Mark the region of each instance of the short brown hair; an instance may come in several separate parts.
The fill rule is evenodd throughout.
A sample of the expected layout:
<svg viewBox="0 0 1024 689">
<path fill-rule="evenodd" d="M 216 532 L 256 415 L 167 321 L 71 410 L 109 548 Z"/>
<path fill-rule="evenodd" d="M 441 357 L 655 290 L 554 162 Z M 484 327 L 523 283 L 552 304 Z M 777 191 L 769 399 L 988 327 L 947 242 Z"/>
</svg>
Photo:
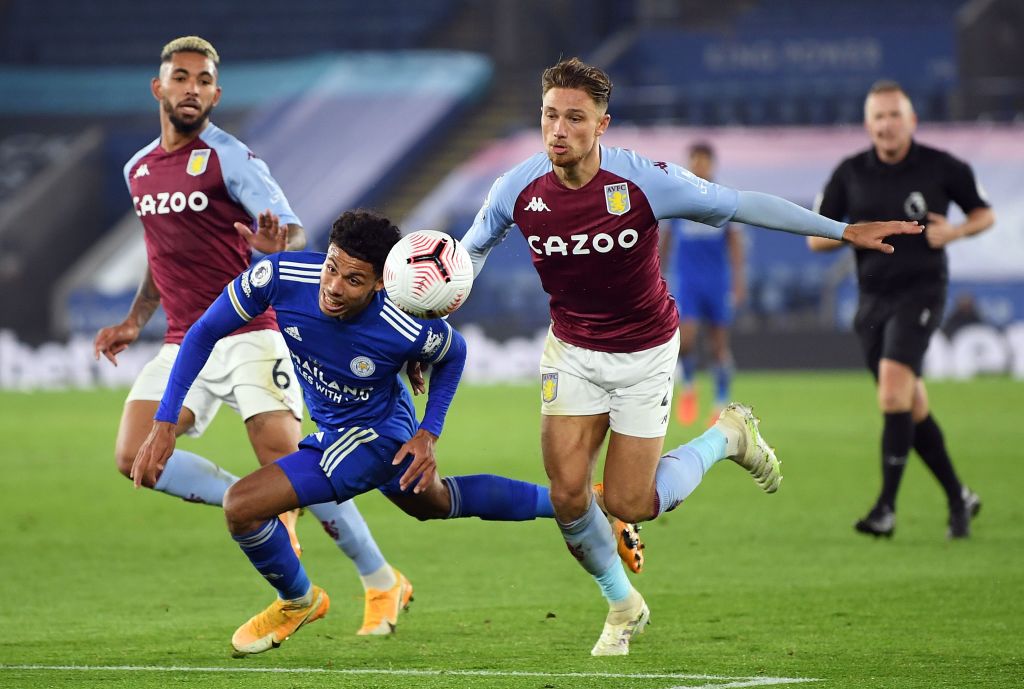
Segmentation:
<svg viewBox="0 0 1024 689">
<path fill-rule="evenodd" d="M 607 107 L 610 99 L 612 84 L 607 74 L 600 69 L 586 64 L 574 57 L 562 61 L 544 71 L 542 77 L 542 97 L 552 88 L 578 89 L 585 91 L 597 105 Z"/>
<path fill-rule="evenodd" d="M 704 155 L 713 161 L 715 158 L 714 150 L 711 144 L 705 141 L 699 141 L 692 144 L 689 148 L 689 156 L 692 157 L 698 155 Z"/>
<path fill-rule="evenodd" d="M 215 66 L 219 66 L 219 56 L 216 50 L 210 42 L 198 36 L 184 36 L 174 39 L 168 43 L 162 48 L 160 58 L 161 64 L 169 61 L 177 52 L 194 52 L 199 53 L 205 56 L 213 62 Z"/>
<path fill-rule="evenodd" d="M 868 96 L 881 93 L 900 93 L 909 98 L 900 84 L 896 80 L 883 79 L 873 83 L 868 92 Z"/>
</svg>

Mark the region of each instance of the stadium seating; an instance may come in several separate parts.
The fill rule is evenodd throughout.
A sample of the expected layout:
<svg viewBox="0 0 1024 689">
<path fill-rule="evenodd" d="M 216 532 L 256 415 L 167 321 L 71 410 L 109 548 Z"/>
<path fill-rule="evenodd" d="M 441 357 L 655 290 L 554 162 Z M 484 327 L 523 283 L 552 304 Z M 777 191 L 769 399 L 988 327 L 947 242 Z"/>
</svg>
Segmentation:
<svg viewBox="0 0 1024 689">
<path fill-rule="evenodd" d="M 225 60 L 261 60 L 342 50 L 407 49 L 421 45 L 427 34 L 450 16 L 456 4 L 451 0 L 432 0 L 428 2 L 407 2 L 403 0 L 291 0 L 285 4 L 271 0 L 250 0 L 242 14 L 233 0 L 178 0 L 170 12 L 165 5 L 127 0 L 84 1 L 78 0 L 10 0 L 6 8 L 0 7 L 0 62 L 50 65 L 151 64 L 157 56 L 156 52 L 170 37 L 197 33 L 214 42 Z M 116 27 L 116 39 L 111 38 L 111 27 Z"/>
<path fill-rule="evenodd" d="M 73 136 L 67 135 L 51 135 L 31 133 L 11 134 L 0 139 L 0 207 L 7 200 L 11 198 L 40 171 L 66 154 L 71 144 Z"/>
<path fill-rule="evenodd" d="M 862 96 L 873 81 L 883 76 L 903 81 L 924 120 L 947 120 L 950 115 L 950 103 L 956 83 L 956 46 L 953 16 L 961 3 L 957 0 L 910 0 L 898 3 L 876 0 L 853 3 L 826 3 L 813 0 L 784 0 L 756 3 L 737 13 L 729 27 L 718 30 L 666 25 L 642 27 L 606 66 L 621 95 L 622 117 L 638 122 L 673 122 L 697 125 L 833 124 L 860 120 Z M 876 19 L 885 16 L 884 25 Z M 914 32 L 904 31 L 911 24 Z"/>
</svg>

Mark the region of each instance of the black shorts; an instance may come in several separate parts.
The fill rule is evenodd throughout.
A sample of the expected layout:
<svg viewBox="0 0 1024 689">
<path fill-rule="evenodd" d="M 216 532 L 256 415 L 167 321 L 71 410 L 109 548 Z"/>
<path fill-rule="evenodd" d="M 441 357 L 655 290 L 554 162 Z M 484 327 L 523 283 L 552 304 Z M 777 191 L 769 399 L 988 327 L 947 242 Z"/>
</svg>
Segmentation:
<svg viewBox="0 0 1024 689">
<path fill-rule="evenodd" d="M 919 378 L 922 373 L 923 359 L 932 335 L 941 323 L 946 299 L 946 289 L 944 284 L 936 285 L 918 286 L 889 294 L 879 294 L 861 293 L 858 309 L 854 322 L 854 328 L 860 340 L 867 365 L 877 380 L 880 360 L 884 358 L 902 363 L 911 368 Z"/>
</svg>

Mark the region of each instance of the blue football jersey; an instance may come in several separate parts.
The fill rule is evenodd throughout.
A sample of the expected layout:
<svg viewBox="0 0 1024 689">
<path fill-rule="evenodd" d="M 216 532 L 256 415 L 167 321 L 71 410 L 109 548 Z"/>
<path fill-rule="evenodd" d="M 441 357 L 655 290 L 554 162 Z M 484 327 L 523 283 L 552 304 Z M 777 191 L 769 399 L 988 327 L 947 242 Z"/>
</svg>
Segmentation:
<svg viewBox="0 0 1024 689">
<path fill-rule="evenodd" d="M 328 432 L 355 426 L 371 429 L 378 435 L 405 441 L 415 433 L 417 423 L 411 395 L 398 375 L 408 360 L 415 360 L 430 364 L 443 361 L 455 336 L 445 319 L 419 320 L 401 311 L 380 291 L 362 312 L 351 319 L 338 319 L 323 314 L 318 305 L 319 277 L 326 254 L 313 252 L 286 252 L 266 257 L 227 285 L 225 291 L 238 315 L 247 321 L 272 306 L 301 384 L 310 416 L 322 431 Z"/>
<path fill-rule="evenodd" d="M 731 271 L 728 249 L 727 235 L 730 230 L 728 225 L 716 227 L 693 221 L 676 219 L 670 222 L 672 237 L 671 268 L 677 281 L 692 282 L 712 281 L 718 283 L 724 280 L 728 285 L 728 277 Z"/>
</svg>

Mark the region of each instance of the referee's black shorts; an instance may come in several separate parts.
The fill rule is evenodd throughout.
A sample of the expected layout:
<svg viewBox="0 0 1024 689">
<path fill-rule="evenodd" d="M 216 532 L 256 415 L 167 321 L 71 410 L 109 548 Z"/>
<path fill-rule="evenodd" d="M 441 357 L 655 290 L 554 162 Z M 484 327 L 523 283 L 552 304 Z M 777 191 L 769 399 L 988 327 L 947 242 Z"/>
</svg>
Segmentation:
<svg viewBox="0 0 1024 689">
<path fill-rule="evenodd" d="M 917 376 L 921 376 L 924 357 L 932 335 L 941 323 L 946 299 L 946 285 L 941 283 L 933 285 L 919 285 L 883 294 L 861 293 L 854 328 L 860 340 L 867 366 L 877 380 L 880 360 L 884 358 L 903 363 L 912 369 Z"/>
</svg>

